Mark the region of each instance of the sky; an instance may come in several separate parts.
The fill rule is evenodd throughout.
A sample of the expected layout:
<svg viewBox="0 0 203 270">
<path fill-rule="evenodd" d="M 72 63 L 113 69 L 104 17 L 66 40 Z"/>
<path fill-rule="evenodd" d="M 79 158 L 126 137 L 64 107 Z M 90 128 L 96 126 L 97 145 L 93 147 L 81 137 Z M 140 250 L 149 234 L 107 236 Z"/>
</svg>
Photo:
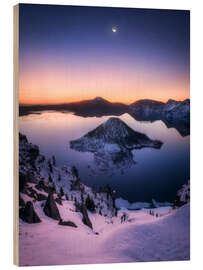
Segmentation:
<svg viewBox="0 0 203 270">
<path fill-rule="evenodd" d="M 177 100 L 182 100 L 189 98 L 190 62 L 190 11 L 123 8 L 86 7 L 52 5 L 20 4 L 19 15 L 19 102 L 25 104 L 51 104 L 69 102 L 95 98 L 97 96 L 116 102 L 132 103 L 137 100 L 145 98 L 166 101 L 171 98 Z M 116 32 L 112 32 L 112 28 L 116 28 Z"/>
</svg>

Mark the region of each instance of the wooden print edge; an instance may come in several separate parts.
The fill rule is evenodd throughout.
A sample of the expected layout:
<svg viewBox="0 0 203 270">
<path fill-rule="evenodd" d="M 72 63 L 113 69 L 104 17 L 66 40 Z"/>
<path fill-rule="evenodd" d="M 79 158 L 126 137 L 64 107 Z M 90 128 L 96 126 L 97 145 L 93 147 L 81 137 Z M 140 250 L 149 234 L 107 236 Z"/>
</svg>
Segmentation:
<svg viewBox="0 0 203 270">
<path fill-rule="evenodd" d="M 14 166 L 13 171 L 13 263 L 19 267 L 19 212 L 18 208 L 19 204 L 19 173 L 18 169 L 19 164 L 18 159 L 18 145 L 19 143 L 18 126 L 19 104 L 18 97 L 19 77 L 18 79 L 19 71 L 19 6 L 18 4 L 13 7 L 13 115 L 13 122 L 14 120 L 13 127 L 13 162 Z"/>
</svg>

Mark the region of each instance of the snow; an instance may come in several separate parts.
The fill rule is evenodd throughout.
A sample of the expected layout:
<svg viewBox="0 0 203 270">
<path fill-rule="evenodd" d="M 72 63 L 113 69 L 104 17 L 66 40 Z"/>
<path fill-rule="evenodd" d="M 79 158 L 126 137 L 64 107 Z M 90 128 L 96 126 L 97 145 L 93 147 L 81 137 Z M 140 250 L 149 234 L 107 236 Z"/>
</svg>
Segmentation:
<svg viewBox="0 0 203 270">
<path fill-rule="evenodd" d="M 21 266 L 33 265 L 56 265 L 94 263 L 128 262 L 143 261 L 180 260 L 189 259 L 190 241 L 189 217 L 190 209 L 188 204 L 174 210 L 166 203 L 160 203 L 153 200 L 153 203 L 136 202 L 132 204 L 127 201 L 119 197 L 116 201 L 117 207 L 122 208 L 115 217 L 116 212 L 113 199 L 110 194 L 105 191 L 97 192 L 86 186 L 80 182 L 76 172 L 74 173 L 72 168 L 68 166 L 58 167 L 41 156 L 38 147 L 33 145 L 27 141 L 26 137 L 20 136 L 20 174 L 25 175 L 28 179 L 25 186 L 21 189 L 20 196 L 25 202 L 32 201 L 34 209 L 42 222 L 33 224 L 29 224 L 20 220 L 19 225 L 19 252 L 20 256 L 19 260 Z M 57 221 L 46 216 L 43 211 L 43 206 L 46 201 L 38 201 L 29 196 L 29 190 L 33 190 L 38 193 L 48 196 L 47 192 L 36 189 L 36 184 L 43 180 L 47 184 L 51 185 L 55 184 L 57 193 L 63 187 L 64 192 L 68 194 L 69 200 L 62 200 L 62 205 L 57 204 L 61 218 L 65 221 L 70 221 L 76 224 L 77 228 L 59 225 Z M 82 214 L 75 211 L 75 199 L 78 203 L 82 203 L 82 194 L 85 201 L 88 195 L 95 202 L 95 212 L 87 212 L 93 226 L 93 230 L 91 229 L 82 222 Z M 183 196 L 189 200 L 189 185 L 185 185 L 181 190 L 179 195 L 186 194 Z M 36 183 L 31 183 L 30 180 L 35 180 Z M 54 199 L 59 195 L 54 193 Z M 159 208 L 149 208 L 153 205 Z M 126 217 L 125 221 L 121 221 L 124 216 Z M 52 182 L 48 181 L 51 175 Z M 112 146 L 107 146 L 107 149 L 112 148 Z M 75 186 L 79 185 L 79 189 Z"/>
<path fill-rule="evenodd" d="M 125 200 L 122 198 L 117 198 L 115 202 L 116 203 L 116 207 L 120 209 L 120 208 L 125 209 L 135 210 L 138 209 L 148 208 L 152 207 L 152 206 L 157 208 L 164 207 L 170 207 L 171 209 L 172 203 L 166 202 L 158 202 L 153 199 L 152 198 L 152 203 L 146 202 L 137 202 L 131 203 L 126 200 Z"/>
<path fill-rule="evenodd" d="M 132 209 L 136 210 L 134 209 L 150 208 L 151 204 L 152 203 L 144 202 L 140 202 L 130 203 L 126 200 L 125 200 L 122 198 L 117 198 L 116 201 L 116 205 L 118 208 L 127 209 Z"/>
<path fill-rule="evenodd" d="M 190 208 L 189 204 L 185 205 L 179 209 L 173 210 L 170 213 L 158 218 L 149 214 L 148 210 L 130 211 L 126 211 L 128 218 L 127 222 L 121 223 L 120 218 L 124 211 L 119 212 L 117 217 L 110 218 L 94 214 L 88 213 L 93 225 L 94 231 L 91 230 L 81 222 L 80 213 L 74 212 L 73 202 L 69 201 L 65 201 L 59 208 L 60 213 L 64 220 L 74 221 L 78 228 L 67 227 L 58 225 L 56 221 L 49 218 L 44 215 L 38 202 L 35 208 L 40 217 L 42 222 L 38 224 L 26 224 L 20 220 L 20 265 L 53 265 L 99 263 L 150 261 L 177 260 L 187 260 L 191 257 L 189 253 L 190 247 L 189 213 Z"/>
</svg>

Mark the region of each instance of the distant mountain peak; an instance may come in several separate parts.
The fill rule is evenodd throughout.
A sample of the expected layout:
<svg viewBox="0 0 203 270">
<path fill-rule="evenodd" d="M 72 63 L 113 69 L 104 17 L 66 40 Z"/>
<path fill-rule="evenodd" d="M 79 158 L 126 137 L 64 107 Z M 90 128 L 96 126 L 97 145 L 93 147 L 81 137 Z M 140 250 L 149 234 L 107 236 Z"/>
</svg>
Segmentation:
<svg viewBox="0 0 203 270">
<path fill-rule="evenodd" d="M 136 101 L 133 103 L 129 105 L 132 106 L 136 106 L 140 105 L 145 106 L 155 106 L 153 105 L 157 106 L 161 106 L 165 104 L 163 102 L 149 99 L 141 99 Z"/>
<path fill-rule="evenodd" d="M 98 96 L 99 97 L 96 97 L 92 100 L 96 101 L 100 101 L 109 102 L 103 98 Z"/>
</svg>

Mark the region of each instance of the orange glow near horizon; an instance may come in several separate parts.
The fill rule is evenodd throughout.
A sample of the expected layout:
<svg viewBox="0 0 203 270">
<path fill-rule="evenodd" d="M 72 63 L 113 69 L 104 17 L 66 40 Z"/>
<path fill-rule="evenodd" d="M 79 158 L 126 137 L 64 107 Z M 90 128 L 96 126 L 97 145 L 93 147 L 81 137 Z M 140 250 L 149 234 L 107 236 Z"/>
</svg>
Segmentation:
<svg viewBox="0 0 203 270">
<path fill-rule="evenodd" d="M 86 69 L 68 68 L 52 68 L 46 64 L 40 67 L 36 66 L 32 67 L 32 69 L 27 69 L 20 72 L 19 81 L 19 100 L 20 104 L 48 104 L 65 103 L 95 98 L 96 96 L 100 96 L 112 102 L 132 103 L 140 99 L 152 99 L 166 102 L 168 99 L 183 100 L 189 97 L 189 78 L 173 78 L 173 74 L 160 74 L 155 71 L 148 71 L 139 69 L 134 71 L 127 69 L 118 67 L 116 70 L 111 68 L 93 65 L 89 65 Z"/>
<path fill-rule="evenodd" d="M 95 68 L 90 68 L 86 70 L 86 72 L 78 70 L 56 70 L 48 68 L 44 69 L 42 68 L 20 73 L 19 84 L 19 104 L 48 104 L 65 103 L 95 98 L 96 96 L 100 96 L 112 102 L 132 103 L 140 99 L 152 99 L 166 102 L 168 99 L 183 100 L 189 97 L 189 83 L 187 79 L 183 78 L 176 80 L 166 76 L 157 76 L 153 71 L 150 75 L 148 74 L 135 71 L 128 74 L 123 70 L 112 71 L 107 69 Z"/>
</svg>

